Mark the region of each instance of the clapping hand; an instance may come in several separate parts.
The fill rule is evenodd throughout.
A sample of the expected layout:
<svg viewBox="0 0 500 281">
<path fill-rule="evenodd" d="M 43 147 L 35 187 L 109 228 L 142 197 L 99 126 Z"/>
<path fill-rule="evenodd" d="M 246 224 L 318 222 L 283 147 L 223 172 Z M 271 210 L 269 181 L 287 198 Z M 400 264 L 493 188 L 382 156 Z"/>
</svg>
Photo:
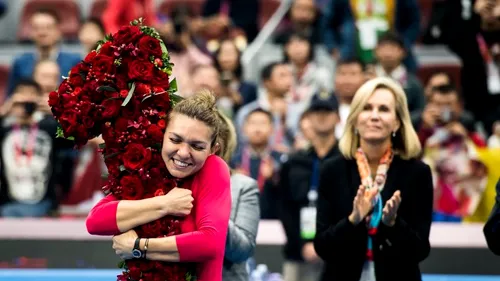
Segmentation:
<svg viewBox="0 0 500 281">
<path fill-rule="evenodd" d="M 368 190 L 363 186 L 361 184 L 353 201 L 353 211 L 349 217 L 349 221 L 355 225 L 359 224 L 370 212 L 374 206 L 375 200 L 374 200 L 378 192 L 377 188 Z"/>
<path fill-rule="evenodd" d="M 395 192 L 394 192 L 393 196 L 387 201 L 383 209 L 382 221 L 385 225 L 390 226 L 394 226 L 395 222 L 396 222 L 397 212 L 401 203 L 401 195 L 399 190 Z"/>
</svg>

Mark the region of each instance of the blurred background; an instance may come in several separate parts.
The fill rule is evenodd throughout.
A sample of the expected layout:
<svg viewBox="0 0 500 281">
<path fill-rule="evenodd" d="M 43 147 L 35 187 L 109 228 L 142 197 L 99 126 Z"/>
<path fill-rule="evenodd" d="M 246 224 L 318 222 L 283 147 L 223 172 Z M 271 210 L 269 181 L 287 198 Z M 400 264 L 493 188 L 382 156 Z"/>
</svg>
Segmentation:
<svg viewBox="0 0 500 281">
<path fill-rule="evenodd" d="M 0 280 L 114 280 L 118 259 L 112 250 L 109 238 L 93 237 L 87 234 L 84 221 L 89 210 L 103 196 L 101 189 L 105 182 L 106 169 L 98 148 L 98 141 L 92 141 L 80 151 L 75 151 L 69 141 L 55 138 L 55 125 L 47 104 L 48 93 L 58 87 L 61 80 L 103 37 L 136 18 L 143 17 L 146 23 L 158 29 L 169 50 L 181 96 L 187 97 L 199 88 L 208 88 L 217 93 L 218 107 L 233 119 L 239 135 L 238 152 L 231 163 L 232 167 L 259 180 L 261 192 L 261 220 L 254 263 L 267 265 L 269 271 L 281 273 L 284 261 L 294 259 L 284 246 L 288 240 L 283 224 L 300 219 L 291 213 L 285 220 L 276 202 L 289 199 L 285 190 L 293 190 L 295 182 L 287 180 L 285 186 L 281 167 L 292 153 L 306 151 L 326 133 L 340 139 L 354 93 L 368 79 L 378 76 L 392 77 L 405 88 L 414 126 L 425 149 L 422 159 L 432 167 L 435 184 L 434 222 L 431 231 L 431 256 L 421 264 L 425 281 L 500 280 L 499 260 L 486 247 L 481 229 L 495 201 L 495 185 L 500 177 L 500 2 L 496 0 L 0 0 L 0 241 Z M 311 114 L 311 105 L 320 103 L 332 113 L 320 116 Z M 268 120 L 256 113 L 255 108 L 261 108 L 278 118 Z"/>
</svg>

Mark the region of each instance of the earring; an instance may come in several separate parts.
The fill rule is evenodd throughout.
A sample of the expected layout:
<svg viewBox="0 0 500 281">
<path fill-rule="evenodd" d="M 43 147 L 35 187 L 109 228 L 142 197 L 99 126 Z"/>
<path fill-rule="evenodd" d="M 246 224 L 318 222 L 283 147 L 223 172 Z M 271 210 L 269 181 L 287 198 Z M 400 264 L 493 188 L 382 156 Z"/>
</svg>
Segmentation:
<svg viewBox="0 0 500 281">
<path fill-rule="evenodd" d="M 397 136 L 396 135 L 396 131 L 393 131 L 392 136 L 393 137 Z"/>
<path fill-rule="evenodd" d="M 354 131 L 355 135 L 358 135 L 358 131 L 355 127 Z"/>
</svg>

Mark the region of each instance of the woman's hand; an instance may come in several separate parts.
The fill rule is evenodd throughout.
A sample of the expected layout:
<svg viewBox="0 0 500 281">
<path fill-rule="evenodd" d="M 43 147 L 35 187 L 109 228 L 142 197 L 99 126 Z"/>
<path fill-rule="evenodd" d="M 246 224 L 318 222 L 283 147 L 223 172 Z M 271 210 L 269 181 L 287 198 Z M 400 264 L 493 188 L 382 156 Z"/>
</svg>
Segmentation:
<svg viewBox="0 0 500 281">
<path fill-rule="evenodd" d="M 394 226 L 395 222 L 396 222 L 397 212 L 399 208 L 401 201 L 401 197 L 399 189 L 398 191 L 394 192 L 393 196 L 387 201 L 383 209 L 383 212 L 382 221 L 385 225 L 390 226 Z"/>
<path fill-rule="evenodd" d="M 129 231 L 113 237 L 113 248 L 115 251 L 115 253 L 123 259 L 133 259 L 132 252 L 135 243 L 135 241 L 138 237 L 137 233 L 133 230 L 129 230 Z"/>
<path fill-rule="evenodd" d="M 192 191 L 188 189 L 181 188 L 175 187 L 166 194 L 161 196 L 155 197 L 161 200 L 165 207 L 166 212 L 168 215 L 179 216 L 184 216 L 189 215 L 193 207 L 193 202 L 194 198 L 192 196 Z"/>
<path fill-rule="evenodd" d="M 350 216 L 349 215 L 349 220 L 352 224 L 357 225 L 368 215 L 373 208 L 374 204 L 374 199 L 378 192 L 377 189 L 366 190 L 365 186 L 360 185 L 359 189 L 353 202 L 353 210 Z"/>
</svg>

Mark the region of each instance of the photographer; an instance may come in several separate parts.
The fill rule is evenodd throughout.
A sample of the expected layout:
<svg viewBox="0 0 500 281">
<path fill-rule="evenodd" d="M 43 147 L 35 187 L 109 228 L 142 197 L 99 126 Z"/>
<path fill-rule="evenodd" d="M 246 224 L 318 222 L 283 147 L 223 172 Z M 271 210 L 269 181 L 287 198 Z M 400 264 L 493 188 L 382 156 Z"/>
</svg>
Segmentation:
<svg viewBox="0 0 500 281">
<path fill-rule="evenodd" d="M 470 138 L 477 146 L 485 146 L 485 141 L 475 130 L 475 121 L 472 114 L 463 109 L 463 103 L 458 91 L 453 85 L 442 85 L 432 89 L 426 105 L 423 111 L 412 114 L 412 122 L 418 134 L 422 147 L 426 146 L 429 140 L 436 144 L 451 141 L 455 139 Z"/>
<path fill-rule="evenodd" d="M 22 80 L 17 84 L 11 97 L 0 108 L 0 210 L 1 217 L 44 217 L 56 206 L 57 200 L 55 167 L 57 167 L 56 151 L 58 147 L 55 139 L 57 127 L 57 122 L 49 115 L 37 121 L 33 116 L 42 97 L 42 91 L 39 85 L 31 80 Z"/>
<path fill-rule="evenodd" d="M 172 62 L 175 66 L 173 69 L 173 75 L 177 80 L 178 90 L 181 95 L 185 97 L 193 92 L 191 74 L 194 68 L 199 65 L 212 65 L 212 59 L 201 51 L 196 44 L 196 35 L 198 34 L 201 23 L 201 19 L 195 16 L 192 10 L 186 6 L 180 5 L 175 8 L 170 15 L 170 21 L 165 24 L 161 30 L 161 34 L 168 50 Z"/>
</svg>

